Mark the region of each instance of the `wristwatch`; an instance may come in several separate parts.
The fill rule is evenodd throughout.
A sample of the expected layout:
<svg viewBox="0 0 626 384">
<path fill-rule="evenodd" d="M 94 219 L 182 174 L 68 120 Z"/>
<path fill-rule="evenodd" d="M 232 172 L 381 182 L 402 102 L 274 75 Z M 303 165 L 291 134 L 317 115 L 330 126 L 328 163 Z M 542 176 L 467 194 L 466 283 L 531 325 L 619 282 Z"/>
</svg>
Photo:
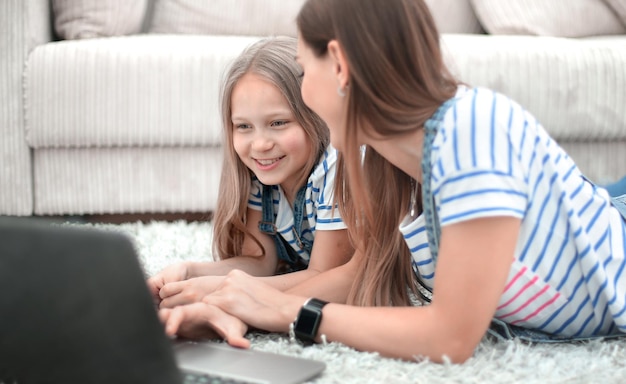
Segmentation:
<svg viewBox="0 0 626 384">
<path fill-rule="evenodd" d="M 299 340 L 306 343 L 310 343 L 314 342 L 322 319 L 322 309 L 327 303 L 327 302 L 314 298 L 309 298 L 301 308 L 296 319 L 295 319 L 293 328 L 296 336 Z"/>
</svg>

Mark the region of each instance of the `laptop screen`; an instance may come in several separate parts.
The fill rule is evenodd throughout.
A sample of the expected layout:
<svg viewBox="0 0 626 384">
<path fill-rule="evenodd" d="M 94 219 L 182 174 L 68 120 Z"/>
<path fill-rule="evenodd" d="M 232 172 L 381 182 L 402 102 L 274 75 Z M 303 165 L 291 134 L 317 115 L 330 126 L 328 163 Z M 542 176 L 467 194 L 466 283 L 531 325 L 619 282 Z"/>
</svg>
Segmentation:
<svg viewBox="0 0 626 384">
<path fill-rule="evenodd" d="M 165 383 L 170 384 L 180 382 L 180 375 L 168 340 L 158 319 L 131 241 L 123 235 L 89 229 L 61 227 L 37 219 L 0 217 L 0 353 L 0 382 L 11 383 Z"/>
</svg>

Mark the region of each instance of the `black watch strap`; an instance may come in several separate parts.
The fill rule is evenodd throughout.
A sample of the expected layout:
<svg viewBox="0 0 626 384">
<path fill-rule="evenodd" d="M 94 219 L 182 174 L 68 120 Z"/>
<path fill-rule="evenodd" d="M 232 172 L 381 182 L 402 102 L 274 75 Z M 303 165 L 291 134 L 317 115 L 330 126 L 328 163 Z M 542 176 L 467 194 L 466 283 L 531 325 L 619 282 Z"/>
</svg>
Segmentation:
<svg viewBox="0 0 626 384">
<path fill-rule="evenodd" d="M 316 337 L 322 318 L 322 309 L 327 303 L 327 302 L 314 298 L 309 298 L 301 308 L 294 323 L 294 328 L 295 336 L 300 340 L 306 343 L 313 343 Z"/>
</svg>

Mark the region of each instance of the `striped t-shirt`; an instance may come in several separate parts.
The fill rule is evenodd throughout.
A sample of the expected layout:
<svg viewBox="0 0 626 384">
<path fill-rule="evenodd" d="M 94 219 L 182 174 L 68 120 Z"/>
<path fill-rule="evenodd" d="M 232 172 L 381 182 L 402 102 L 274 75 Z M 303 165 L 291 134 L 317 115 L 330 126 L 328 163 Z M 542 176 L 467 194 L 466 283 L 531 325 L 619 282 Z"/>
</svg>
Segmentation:
<svg viewBox="0 0 626 384">
<path fill-rule="evenodd" d="M 432 191 L 441 226 L 484 217 L 511 216 L 522 220 L 512 266 L 495 314 L 496 318 L 511 324 L 570 337 L 585 337 L 626 331 L 626 275 L 625 271 L 626 225 L 619 212 L 611 204 L 607 191 L 587 181 L 572 160 L 535 119 L 519 105 L 505 96 L 486 89 L 461 87 L 457 93 L 457 102 L 446 112 L 442 125 L 433 142 L 431 161 L 432 171 Z M 423 215 L 414 220 L 405 219 L 400 228 L 411 251 L 414 265 L 424 283 L 432 288 L 435 270 L 428 246 Z M 476 276 L 477 281 L 490 276 Z"/>
<path fill-rule="evenodd" d="M 316 230 L 337 230 L 346 228 L 337 208 L 333 209 L 333 196 L 337 157 L 337 151 L 330 145 L 321 156 L 319 162 L 314 168 L 307 181 L 307 187 L 305 193 L 305 217 L 302 223 L 302 231 L 300 236 L 312 242 L 314 238 Z M 294 212 L 281 187 L 272 185 L 272 190 L 277 231 L 305 261 L 309 262 L 310 256 L 307 251 L 299 247 L 294 235 Z M 255 210 L 262 211 L 262 194 L 263 186 L 258 179 L 253 178 L 250 195 L 248 202 L 248 207 Z"/>
</svg>

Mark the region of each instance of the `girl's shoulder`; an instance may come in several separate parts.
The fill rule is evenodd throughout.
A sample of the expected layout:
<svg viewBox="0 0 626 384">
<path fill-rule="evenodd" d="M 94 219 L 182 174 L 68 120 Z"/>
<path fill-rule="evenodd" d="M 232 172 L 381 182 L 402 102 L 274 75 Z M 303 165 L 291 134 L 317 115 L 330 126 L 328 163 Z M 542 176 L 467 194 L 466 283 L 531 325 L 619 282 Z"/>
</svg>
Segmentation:
<svg viewBox="0 0 626 384">
<path fill-rule="evenodd" d="M 321 154 L 318 162 L 310 174 L 307 184 L 310 193 L 314 196 L 320 196 L 323 198 L 329 194 L 323 191 L 328 191 L 334 188 L 334 183 L 336 172 L 336 165 L 338 157 L 338 153 L 336 149 L 329 145 Z"/>
<path fill-rule="evenodd" d="M 338 152 L 333 146 L 329 144 L 322 153 L 320 157 L 311 174 L 310 179 L 318 179 L 325 176 L 329 174 L 334 174 L 337 161 L 338 157 Z"/>
</svg>

